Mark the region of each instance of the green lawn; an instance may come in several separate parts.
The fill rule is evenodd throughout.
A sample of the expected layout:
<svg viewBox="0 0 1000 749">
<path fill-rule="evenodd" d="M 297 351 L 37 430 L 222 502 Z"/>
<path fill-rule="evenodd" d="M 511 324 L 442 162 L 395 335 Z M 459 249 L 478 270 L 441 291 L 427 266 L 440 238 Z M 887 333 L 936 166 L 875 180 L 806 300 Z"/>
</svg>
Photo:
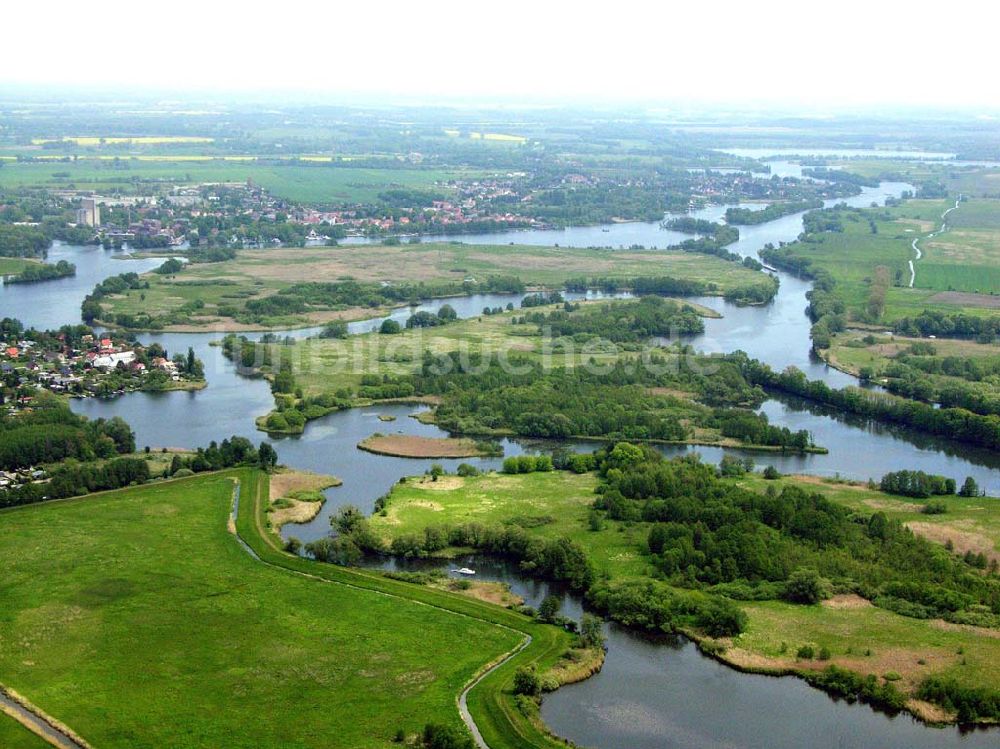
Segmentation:
<svg viewBox="0 0 1000 749">
<path fill-rule="evenodd" d="M 254 474 L 230 472 L 0 512 L 0 556 L 4 570 L 0 636 L 0 682 L 16 690 L 99 747 L 388 747 L 399 726 L 414 732 L 429 720 L 461 726 L 454 699 L 477 668 L 519 643 L 521 635 L 474 619 L 370 591 L 318 582 L 252 560 L 225 527 L 237 474 L 251 503 Z"/>
</svg>

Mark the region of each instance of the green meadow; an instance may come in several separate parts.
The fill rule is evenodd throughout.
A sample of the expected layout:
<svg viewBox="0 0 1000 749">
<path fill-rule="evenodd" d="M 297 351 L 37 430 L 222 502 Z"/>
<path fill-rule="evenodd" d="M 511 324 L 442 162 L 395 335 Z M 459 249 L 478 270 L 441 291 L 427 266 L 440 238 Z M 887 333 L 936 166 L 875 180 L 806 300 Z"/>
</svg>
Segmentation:
<svg viewBox="0 0 1000 749">
<path fill-rule="evenodd" d="M 243 482 L 244 502 L 253 502 L 256 477 L 250 470 L 197 477 L 67 501 L 29 506 L 0 513 L 0 557 L 4 569 L 0 640 L 0 683 L 16 690 L 98 747 L 316 747 L 389 747 L 398 728 L 415 734 L 428 720 L 461 728 L 455 697 L 477 670 L 521 642 L 521 634 L 474 618 L 357 587 L 325 583 L 262 564 L 241 548 L 226 526 L 236 477 Z M 0 722 L 0 744 L 12 735 L 21 747 L 32 745 L 5 721 Z"/>
<path fill-rule="evenodd" d="M 337 247 L 243 250 L 232 260 L 215 263 L 194 264 L 173 276 L 147 273 L 150 288 L 107 297 L 101 302 L 110 314 L 145 314 L 182 328 L 240 329 L 231 319 L 220 315 L 220 306 L 240 314 L 248 300 L 264 298 L 295 283 L 354 280 L 367 283 L 440 282 L 459 284 L 470 277 L 482 281 L 491 276 L 516 276 L 527 285 L 560 288 L 570 279 L 610 278 L 624 282 L 639 277 L 669 277 L 712 284 L 712 293 L 720 294 L 729 288 L 771 284 L 769 277 L 739 264 L 704 255 L 675 251 L 633 251 L 505 245 L 468 245 L 455 242 L 408 244 L 396 246 L 347 245 Z M 255 329 L 305 327 L 337 319 L 356 319 L 376 316 L 380 310 L 347 307 L 320 309 L 305 314 L 270 316 L 251 326 Z"/>
</svg>

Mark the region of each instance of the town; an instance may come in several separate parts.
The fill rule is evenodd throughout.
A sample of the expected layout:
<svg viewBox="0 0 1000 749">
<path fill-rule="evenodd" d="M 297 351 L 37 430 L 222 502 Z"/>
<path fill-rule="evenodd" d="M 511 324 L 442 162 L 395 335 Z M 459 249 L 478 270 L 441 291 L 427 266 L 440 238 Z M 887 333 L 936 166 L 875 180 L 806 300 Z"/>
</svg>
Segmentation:
<svg viewBox="0 0 1000 749">
<path fill-rule="evenodd" d="M 146 346 L 117 337 L 100 336 L 84 326 L 68 326 L 57 332 L 25 331 L 16 319 L 4 318 L 0 323 L 0 403 L 7 414 L 30 410 L 39 391 L 45 391 L 67 397 L 109 397 L 136 390 L 153 391 L 180 389 L 198 389 L 205 385 L 203 364 L 192 351 L 169 358 L 168 353 L 157 343 Z"/>
</svg>

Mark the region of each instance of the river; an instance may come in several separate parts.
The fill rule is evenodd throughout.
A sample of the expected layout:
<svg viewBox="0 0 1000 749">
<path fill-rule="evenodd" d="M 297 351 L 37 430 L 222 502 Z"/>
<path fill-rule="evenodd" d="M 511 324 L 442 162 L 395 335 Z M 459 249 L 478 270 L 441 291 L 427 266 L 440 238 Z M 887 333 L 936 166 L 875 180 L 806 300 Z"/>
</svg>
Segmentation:
<svg viewBox="0 0 1000 749">
<path fill-rule="evenodd" d="M 604 671 L 584 683 L 563 688 L 545 699 L 542 716 L 556 732 L 582 744 L 600 747 L 799 747 L 807 733 L 814 747 L 965 747 L 996 746 L 996 735 L 929 729 L 904 716 L 892 719 L 864 707 L 836 703 L 798 680 L 742 675 L 698 654 L 691 643 L 655 641 L 609 626 L 609 652 Z M 210 343 L 218 334 L 163 333 L 142 335 L 143 341 L 159 341 L 172 354 L 192 348 L 205 364 L 209 387 L 200 392 L 134 393 L 110 400 L 85 399 L 72 402 L 75 411 L 93 418 L 120 415 L 134 427 L 139 445 L 193 447 L 236 434 L 259 441 L 265 437 L 253 427 L 253 419 L 273 406 L 267 382 L 240 376 Z M 961 478 L 970 474 L 993 495 L 1000 493 L 1000 456 L 903 430 L 868 424 L 793 398 L 765 402 L 763 409 L 774 423 L 811 431 L 818 443 L 830 448 L 830 455 L 756 455 L 759 464 L 774 464 L 778 469 L 865 479 L 905 466 Z M 423 472 L 435 461 L 452 470 L 460 461 L 414 460 L 373 455 L 356 449 L 356 443 L 377 430 L 436 436 L 442 431 L 409 417 L 418 407 L 395 404 L 338 412 L 310 423 L 302 435 L 271 440 L 286 465 L 338 475 L 345 484 L 327 491 L 328 501 L 317 520 L 285 531 L 308 541 L 328 532 L 330 514 L 348 502 L 370 512 L 376 498 L 388 491 L 399 477 Z M 779 369 L 791 364 L 838 387 L 854 380 L 809 355 L 809 322 L 804 313 L 808 282 L 780 273 L 781 288 L 773 303 L 760 307 L 737 307 L 715 297 L 694 300 L 722 313 L 722 319 L 706 321 L 706 331 L 691 342 L 703 351 L 743 350 Z M 12 316 L 38 328 L 78 322 L 80 302 L 98 280 L 120 272 L 149 270 L 163 260 L 129 260 L 125 254 L 59 245 L 50 251 L 49 260 L 67 259 L 77 264 L 78 276 L 58 281 L 0 288 L 0 316 Z M 497 235 L 447 237 L 451 241 L 553 245 L 662 247 L 675 241 L 656 223 L 632 223 L 566 230 L 513 232 Z M 793 240 L 803 230 L 801 213 L 742 230 L 733 251 L 752 257 L 765 244 Z M 477 559 L 481 577 L 510 580 L 516 592 L 535 602 L 549 586 L 520 578 L 516 573 Z M 447 300 L 463 318 L 520 299 L 520 295 L 485 295 Z M 883 183 L 846 202 L 866 206 L 911 188 L 904 183 Z M 666 454 L 696 452 L 715 463 L 726 452 L 718 448 L 662 448 Z M 506 454 L 548 449 L 548 445 L 506 440 Z M 351 323 L 351 333 L 366 332 L 380 323 L 376 320 Z M 698 217 L 716 220 L 724 209 L 714 205 L 696 213 Z M 468 459 L 481 468 L 497 467 L 500 459 Z M 567 596 L 564 612 L 577 616 L 580 603 Z M 432 311 L 445 302 L 435 301 L 421 306 Z M 398 320 L 410 315 L 408 308 L 392 314 Z M 393 422 L 379 422 L 378 414 L 396 416 Z M 290 331 L 296 338 L 316 332 Z"/>
</svg>

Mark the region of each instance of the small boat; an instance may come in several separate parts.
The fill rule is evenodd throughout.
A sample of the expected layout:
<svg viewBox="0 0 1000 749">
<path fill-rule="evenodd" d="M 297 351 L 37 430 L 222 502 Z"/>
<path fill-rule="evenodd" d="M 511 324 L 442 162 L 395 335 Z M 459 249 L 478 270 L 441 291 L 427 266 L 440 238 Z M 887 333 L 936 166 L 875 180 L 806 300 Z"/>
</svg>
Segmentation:
<svg viewBox="0 0 1000 749">
<path fill-rule="evenodd" d="M 475 575 L 476 573 L 475 571 L 466 567 L 457 569 L 452 571 L 461 575 Z"/>
</svg>

